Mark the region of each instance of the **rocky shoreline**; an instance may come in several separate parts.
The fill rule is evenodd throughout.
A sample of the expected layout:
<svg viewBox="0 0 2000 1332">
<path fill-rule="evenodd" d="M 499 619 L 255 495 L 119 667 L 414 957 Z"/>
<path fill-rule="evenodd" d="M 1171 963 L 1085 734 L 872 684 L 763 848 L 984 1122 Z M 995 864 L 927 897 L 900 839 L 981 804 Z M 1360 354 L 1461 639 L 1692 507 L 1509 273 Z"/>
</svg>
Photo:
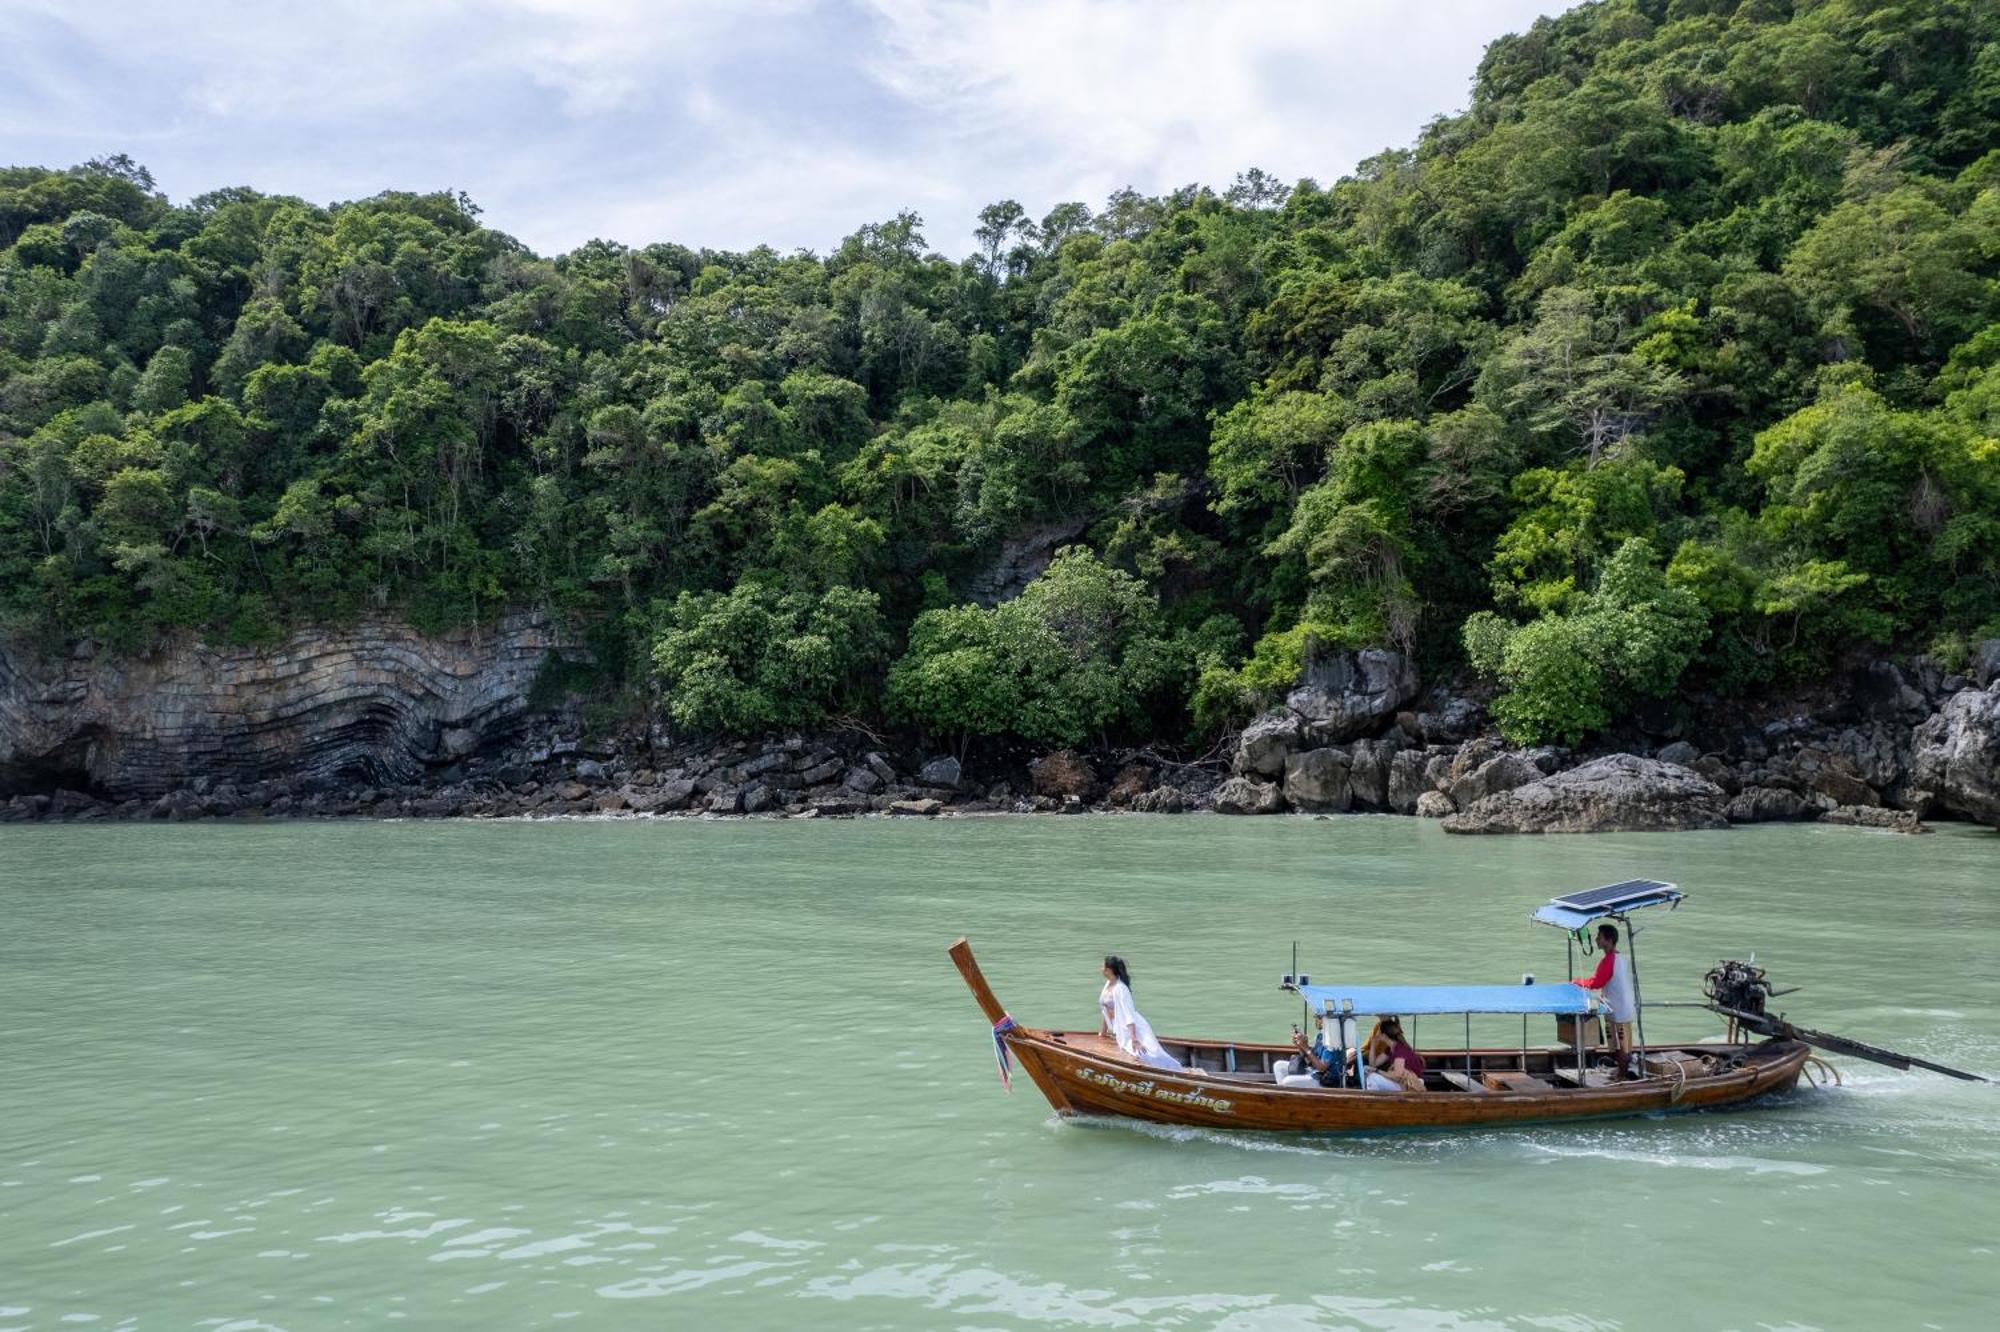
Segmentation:
<svg viewBox="0 0 2000 1332">
<path fill-rule="evenodd" d="M 1671 830 L 1800 819 L 1917 833 L 1932 819 L 1963 818 L 2000 827 L 2000 639 L 1983 644 L 1965 675 L 1948 675 L 1926 661 L 1868 663 L 1772 715 L 1714 705 L 1701 724 L 1627 730 L 1585 750 L 1511 747 L 1494 732 L 1478 695 L 1438 684 L 1424 691 L 1408 658 L 1386 649 L 1321 654 L 1281 705 L 1254 719 L 1219 753 L 1194 759 L 1158 749 L 989 754 L 969 763 L 858 729 L 746 741 L 686 742 L 657 729 L 592 734 L 575 699 L 547 710 L 530 707 L 527 666 L 556 642 L 541 620 L 510 618 L 484 637 L 433 644 L 397 636 L 396 670 L 354 671 L 365 641 L 293 642 L 274 653 L 195 656 L 119 669 L 141 689 L 120 695 L 86 656 L 36 678 L 0 659 L 0 822 L 294 818 L 805 817 L 1106 812 L 1247 814 L 1377 812 L 1438 818 L 1451 833 Z"/>
</svg>

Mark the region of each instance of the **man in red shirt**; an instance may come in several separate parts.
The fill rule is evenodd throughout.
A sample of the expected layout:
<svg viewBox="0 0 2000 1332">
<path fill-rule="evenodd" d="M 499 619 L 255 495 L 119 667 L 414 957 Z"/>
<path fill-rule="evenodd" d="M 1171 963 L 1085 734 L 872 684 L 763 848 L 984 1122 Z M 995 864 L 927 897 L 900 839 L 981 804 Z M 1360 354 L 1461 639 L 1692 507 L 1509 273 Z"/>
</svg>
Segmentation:
<svg viewBox="0 0 2000 1332">
<path fill-rule="evenodd" d="M 1615 925 L 1607 921 L 1599 924 L 1596 934 L 1602 957 L 1593 976 L 1575 978 L 1575 983 L 1584 989 L 1600 991 L 1607 1013 L 1608 1033 L 1619 1080 L 1638 1077 L 1629 1067 L 1632 1044 L 1632 1025 L 1636 1018 L 1636 996 L 1628 958 L 1618 950 L 1618 932 Z"/>
</svg>

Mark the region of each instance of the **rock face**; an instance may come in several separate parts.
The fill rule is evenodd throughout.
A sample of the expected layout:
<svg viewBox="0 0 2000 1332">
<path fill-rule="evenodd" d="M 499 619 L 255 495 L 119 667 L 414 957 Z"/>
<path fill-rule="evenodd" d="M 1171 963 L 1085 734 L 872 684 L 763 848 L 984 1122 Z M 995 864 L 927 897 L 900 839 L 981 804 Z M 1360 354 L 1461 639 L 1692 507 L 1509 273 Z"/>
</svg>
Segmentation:
<svg viewBox="0 0 2000 1332">
<path fill-rule="evenodd" d="M 1287 707 L 1302 719 L 1308 738 L 1320 745 L 1344 742 L 1376 730 L 1416 695 L 1420 683 L 1414 663 L 1406 654 L 1387 648 L 1372 648 L 1359 651 L 1321 651 L 1308 660 L 1299 685 L 1286 696 Z"/>
<path fill-rule="evenodd" d="M 545 617 L 520 612 L 491 625 L 430 636 L 389 618 L 366 619 L 346 628 L 301 630 L 276 647 L 218 647 L 185 641 L 130 659 L 82 654 L 46 664 L 0 643 L 0 793 L 53 786 L 92 787 L 120 798 L 156 796 L 205 776 L 216 782 L 249 783 L 280 776 L 329 781 L 359 779 L 380 784 L 411 781 L 429 765 L 459 758 L 507 731 L 525 710 L 535 675 L 558 642 Z"/>
<path fill-rule="evenodd" d="M 1291 755 L 1286 762 L 1283 791 L 1286 800 L 1293 809 L 1309 812 L 1339 812 L 1349 809 L 1352 798 L 1349 782 L 1349 756 L 1338 749 L 1322 748 Z"/>
<path fill-rule="evenodd" d="M 1942 807 L 2000 828 L 2000 683 L 1983 691 L 1963 690 L 1950 697 L 1936 714 L 1917 728 L 1913 753 L 1914 782 L 1932 793 Z"/>
<path fill-rule="evenodd" d="M 1444 820 L 1444 829 L 1456 833 L 1641 831 L 1725 828 L 1724 793 L 1710 781 L 1679 765 L 1617 753 L 1484 799 Z"/>
</svg>

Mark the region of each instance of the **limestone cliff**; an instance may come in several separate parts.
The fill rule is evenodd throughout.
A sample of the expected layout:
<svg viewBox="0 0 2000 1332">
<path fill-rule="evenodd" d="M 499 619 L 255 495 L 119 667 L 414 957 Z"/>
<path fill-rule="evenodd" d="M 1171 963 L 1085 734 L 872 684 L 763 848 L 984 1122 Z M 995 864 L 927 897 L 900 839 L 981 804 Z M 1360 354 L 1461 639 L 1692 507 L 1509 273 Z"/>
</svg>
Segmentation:
<svg viewBox="0 0 2000 1332">
<path fill-rule="evenodd" d="M 334 780 L 409 781 L 429 765 L 465 754 L 508 728 L 525 711 L 530 687 L 557 639 L 546 617 L 521 611 L 486 626 L 427 636 L 390 617 L 369 618 L 345 627 L 302 629 L 275 647 L 219 647 L 183 639 L 140 656 L 122 657 L 82 649 L 53 662 L 0 642 L 0 794 L 62 786 L 94 789 L 119 798 L 154 796 L 201 779 L 246 783 L 276 777 Z"/>
</svg>

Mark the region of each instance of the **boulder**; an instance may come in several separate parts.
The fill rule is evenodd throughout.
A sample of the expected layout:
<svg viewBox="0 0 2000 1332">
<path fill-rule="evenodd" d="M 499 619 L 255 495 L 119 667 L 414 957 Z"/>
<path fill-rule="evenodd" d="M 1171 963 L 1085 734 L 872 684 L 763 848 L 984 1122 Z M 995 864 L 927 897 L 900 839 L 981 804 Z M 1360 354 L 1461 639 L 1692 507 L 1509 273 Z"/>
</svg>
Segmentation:
<svg viewBox="0 0 2000 1332">
<path fill-rule="evenodd" d="M 1761 786 L 1746 786 L 1727 803 L 1724 816 L 1732 823 L 1745 823 L 1800 820 L 1812 817 L 1819 812 L 1818 807 L 1796 792 L 1780 788 Z"/>
<path fill-rule="evenodd" d="M 1726 828 L 1723 792 L 1710 781 L 1679 765 L 1617 753 L 1483 799 L 1444 820 L 1446 831 L 1461 833 L 1641 831 Z"/>
<path fill-rule="evenodd" d="M 928 786 L 952 789 L 957 789 L 961 780 L 961 765 L 957 759 L 949 756 L 943 756 L 929 760 L 922 765 L 918 773 L 918 782 Z"/>
<path fill-rule="evenodd" d="M 932 817 L 938 815 L 944 806 L 938 800 L 927 798 L 893 800 L 886 809 L 891 815 Z"/>
<path fill-rule="evenodd" d="M 1320 745 L 1350 740 L 1375 731 L 1417 694 L 1419 682 L 1414 662 L 1405 653 L 1389 648 L 1371 648 L 1358 651 L 1317 649 L 1309 654 L 1300 682 L 1286 697 L 1287 706 L 1304 721 L 1309 736 Z"/>
<path fill-rule="evenodd" d="M 1424 791 L 1435 789 L 1425 774 L 1430 757 L 1424 750 L 1406 749 L 1395 752 L 1390 762 L 1387 786 L 1387 807 L 1396 813 L 1407 814 L 1414 813 L 1417 800 Z"/>
<path fill-rule="evenodd" d="M 1846 764 L 1837 760 L 1822 767 L 1814 773 L 1809 783 L 1810 789 L 1826 796 L 1837 806 L 1880 806 L 1881 800 L 1877 793 L 1866 783 L 1849 771 Z"/>
<path fill-rule="evenodd" d="M 830 782 L 842 773 L 845 765 L 837 758 L 829 758 L 802 770 L 800 774 L 803 784 L 807 786 L 815 786 Z"/>
<path fill-rule="evenodd" d="M 1239 737 L 1233 768 L 1240 775 L 1252 775 L 1270 778 L 1282 777 L 1288 755 L 1300 745 L 1302 730 L 1300 718 L 1294 713 L 1280 709 L 1263 714 L 1246 726 Z"/>
<path fill-rule="evenodd" d="M 870 752 L 864 756 L 863 764 L 885 784 L 895 783 L 897 777 L 896 770 L 880 752 Z"/>
<path fill-rule="evenodd" d="M 1097 777 L 1088 761 L 1073 749 L 1062 749 L 1034 760 L 1028 765 L 1034 794 L 1061 800 L 1073 798 L 1086 801 L 1094 797 L 1099 789 Z"/>
<path fill-rule="evenodd" d="M 734 814 L 740 812 L 742 800 L 742 788 L 724 785 L 714 788 L 707 794 L 705 808 L 708 812 L 718 814 Z"/>
<path fill-rule="evenodd" d="M 883 779 L 872 770 L 865 766 L 857 766 L 848 770 L 843 780 L 843 785 L 860 794 L 872 794 L 880 790 L 884 784 Z"/>
<path fill-rule="evenodd" d="M 1912 759 L 1913 784 L 1932 793 L 1940 807 L 1992 826 L 2000 827 L 2000 685 L 1982 691 L 1964 690 L 1954 695 L 1915 731 Z"/>
<path fill-rule="evenodd" d="M 1277 784 L 1256 781 L 1243 777 L 1234 777 L 1223 783 L 1216 793 L 1215 807 L 1219 813 L 1238 815 L 1270 814 L 1280 812 L 1285 805 Z"/>
<path fill-rule="evenodd" d="M 792 757 L 781 747 L 765 751 L 746 760 L 738 766 L 737 771 L 740 778 L 747 779 L 771 772 L 790 763 Z"/>
<path fill-rule="evenodd" d="M 601 793 L 594 800 L 595 808 L 605 812 L 617 812 L 626 810 L 629 806 L 629 798 L 621 791 L 615 790 Z"/>
<path fill-rule="evenodd" d="M 1911 834 L 1928 832 L 1914 811 L 1894 810 L 1873 806 L 1836 806 L 1819 814 L 1819 821 L 1823 823 L 1875 828 Z"/>
<path fill-rule="evenodd" d="M 1391 741 L 1356 740 L 1349 749 L 1349 780 L 1352 802 L 1357 805 L 1379 809 L 1387 806 L 1390 763 L 1397 749 Z"/>
<path fill-rule="evenodd" d="M 1186 794 L 1177 787 L 1169 785 L 1157 787 L 1140 793 L 1130 801 L 1129 808 L 1139 813 L 1180 813 L 1189 807 Z"/>
<path fill-rule="evenodd" d="M 578 780 L 589 782 L 602 780 L 607 774 L 604 765 L 598 761 L 591 759 L 578 760 L 575 766 L 575 774 Z"/>
<path fill-rule="evenodd" d="M 1417 817 L 1442 819 L 1453 814 L 1457 808 L 1451 796 L 1441 791 L 1432 790 L 1423 792 L 1418 799 L 1414 811 Z"/>
<path fill-rule="evenodd" d="M 1349 780 L 1349 755 L 1341 750 L 1327 747 L 1292 754 L 1286 760 L 1282 790 L 1286 801 L 1294 809 L 1309 812 L 1340 812 L 1350 808 L 1352 798 Z"/>
<path fill-rule="evenodd" d="M 1702 755 L 1697 747 L 1684 740 L 1679 740 L 1662 747 L 1657 754 L 1657 758 L 1662 761 L 1692 768 Z"/>
<path fill-rule="evenodd" d="M 756 814 L 771 810 L 776 804 L 776 797 L 772 788 L 760 783 L 748 787 L 743 791 L 741 803 L 742 812 L 746 814 Z"/>
<path fill-rule="evenodd" d="M 1972 685 L 1979 690 L 1990 689 L 2000 678 L 2000 637 L 1983 641 L 1974 651 L 1969 674 Z"/>
<path fill-rule="evenodd" d="M 696 784 L 693 780 L 682 778 L 663 782 L 654 793 L 656 811 L 670 811 L 684 809 L 689 805 L 696 791 Z"/>
<path fill-rule="evenodd" d="M 1484 710 L 1474 700 L 1460 696 L 1450 696 L 1441 700 L 1436 707 L 1417 713 L 1413 720 L 1413 729 L 1428 742 L 1435 743 L 1463 740 L 1475 734 L 1480 727 Z"/>
<path fill-rule="evenodd" d="M 1529 757 L 1519 753 L 1504 753 L 1487 760 L 1451 783 L 1447 791 L 1452 809 L 1465 808 L 1490 795 L 1506 792 L 1543 778 L 1544 774 Z M 1420 794 L 1418 812 L 1422 814 Z"/>
</svg>

